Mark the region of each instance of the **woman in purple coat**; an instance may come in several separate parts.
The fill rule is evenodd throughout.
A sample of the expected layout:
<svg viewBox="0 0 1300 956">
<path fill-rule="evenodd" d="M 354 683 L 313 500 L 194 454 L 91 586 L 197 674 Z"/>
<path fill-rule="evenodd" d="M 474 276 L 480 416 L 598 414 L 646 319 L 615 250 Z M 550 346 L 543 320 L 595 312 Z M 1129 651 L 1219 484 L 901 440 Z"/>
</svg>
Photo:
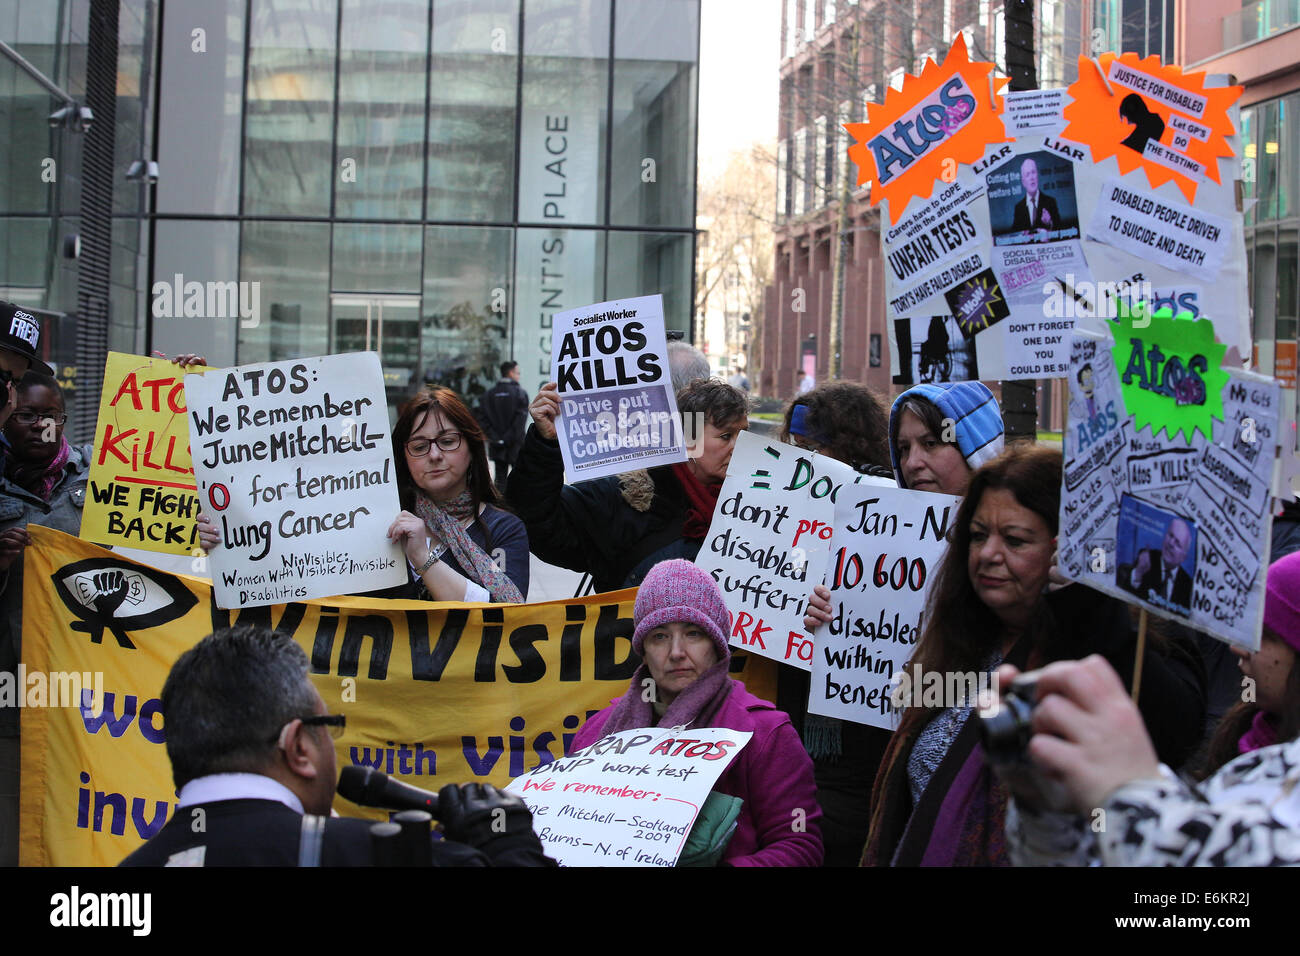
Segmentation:
<svg viewBox="0 0 1300 956">
<path fill-rule="evenodd" d="M 823 856 L 812 764 L 786 713 L 749 693 L 741 683 L 729 678 L 728 612 L 719 588 L 710 576 L 688 561 L 676 559 L 656 564 L 641 583 L 635 605 L 633 648 L 643 658 L 624 696 L 590 718 L 576 736 L 570 750 L 580 750 L 615 732 L 644 727 L 725 728 L 752 733 L 752 737 L 718 780 L 713 790 L 744 800 L 735 832 L 722 857 L 723 866 L 820 866 Z"/>
</svg>

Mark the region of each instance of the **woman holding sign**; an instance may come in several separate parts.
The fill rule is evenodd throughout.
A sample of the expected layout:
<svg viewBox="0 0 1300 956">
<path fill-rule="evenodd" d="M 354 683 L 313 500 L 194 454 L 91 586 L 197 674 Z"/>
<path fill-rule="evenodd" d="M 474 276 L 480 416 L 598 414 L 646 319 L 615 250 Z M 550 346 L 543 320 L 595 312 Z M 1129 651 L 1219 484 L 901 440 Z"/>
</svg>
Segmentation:
<svg viewBox="0 0 1300 956">
<path fill-rule="evenodd" d="M 401 511 L 390 526 L 387 537 L 401 543 L 411 568 L 409 584 L 373 594 L 380 597 L 468 602 L 523 603 L 527 592 L 530 568 L 527 535 L 520 519 L 499 507 L 500 499 L 491 481 L 483 431 L 465 404 L 448 388 L 421 391 L 402 406 L 392 436 Z M 199 539 L 205 551 L 220 544 L 219 534 L 205 515 L 199 515 Z"/>
<path fill-rule="evenodd" d="M 906 668 L 913 690 L 875 782 L 870 833 L 863 861 L 865 865 L 1007 865 L 1004 829 L 1007 792 L 987 765 L 979 741 L 979 721 L 970 719 L 973 701 L 941 699 L 922 687 L 974 687 L 1004 661 L 1026 670 L 1095 653 L 1105 657 L 1126 683 L 1132 680 L 1137 646 L 1127 605 L 1080 586 L 1047 590 L 1057 534 L 1063 464 L 1060 452 L 1040 447 L 1013 447 L 975 472 L 949 533 L 949 549 L 928 596 L 922 635 Z M 1198 657 L 1171 643 L 1167 653 L 1150 642 L 1144 654 L 1139 708 L 1163 761 L 1179 766 L 1199 741 L 1204 704 L 1204 676 Z"/>
<path fill-rule="evenodd" d="M 743 800 L 735 831 L 722 856 L 724 866 L 819 866 L 823 856 L 812 766 L 786 714 L 748 692 L 742 684 L 729 678 L 729 616 L 721 591 L 710 575 L 687 560 L 673 559 L 654 565 L 640 585 L 635 605 L 633 647 L 643 662 L 633 675 L 626 695 L 590 718 L 574 738 L 569 752 L 580 750 L 615 732 L 643 727 L 684 728 L 686 738 L 691 728 L 719 727 L 752 733 L 752 737 L 715 783 L 714 790 Z"/>
<path fill-rule="evenodd" d="M 498 507 L 499 497 L 491 481 L 484 433 L 465 404 L 448 388 L 421 391 L 401 408 L 393 433 L 399 499 L 403 508 L 388 531 L 389 538 L 402 544 L 411 567 L 413 596 L 441 601 L 523 603 L 529 585 L 529 555 L 527 537 L 522 520 Z"/>
<path fill-rule="evenodd" d="M 545 562 L 592 575 L 597 593 L 637 585 L 654 563 L 671 558 L 694 559 L 709 528 L 738 434 L 748 428 L 749 396 L 719 380 L 693 380 L 677 394 L 678 411 L 685 426 L 690 457 L 684 462 L 567 484 L 555 424 L 561 405 L 556 383 L 546 383 L 528 408 L 535 423 L 530 428 L 506 494 L 527 525 L 534 553 Z"/>
</svg>

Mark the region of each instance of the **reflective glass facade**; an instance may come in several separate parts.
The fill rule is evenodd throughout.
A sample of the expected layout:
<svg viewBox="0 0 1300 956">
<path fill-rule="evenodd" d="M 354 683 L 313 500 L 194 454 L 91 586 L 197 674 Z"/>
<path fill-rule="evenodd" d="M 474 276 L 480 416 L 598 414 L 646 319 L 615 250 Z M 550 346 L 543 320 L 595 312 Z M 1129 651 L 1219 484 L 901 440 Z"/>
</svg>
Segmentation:
<svg viewBox="0 0 1300 956">
<path fill-rule="evenodd" d="M 121 0 L 113 208 L 111 347 L 129 351 L 200 352 L 220 366 L 359 349 L 380 351 L 393 403 L 424 382 L 450 385 L 472 398 L 495 382 L 500 361 L 518 359 L 528 390 L 545 380 L 554 312 L 610 297 L 663 293 L 669 327 L 689 332 L 693 281 L 699 0 L 166 0 Z M 46 117 L 61 104 L 0 58 L 0 211 L 0 295 L 55 314 L 76 311 L 78 263 L 58 256 L 61 238 L 77 229 L 80 134 L 50 130 Z M 95 0 L 0 0 L 0 35 L 77 97 L 84 93 L 87 25 Z M 226 315 L 174 315 L 176 283 L 249 283 L 242 309 Z M 156 186 L 125 175 L 137 159 L 158 161 Z M 59 164 L 58 188 L 38 188 L 41 157 Z"/>
<path fill-rule="evenodd" d="M 163 52 L 160 142 L 173 152 L 163 169 L 167 202 L 160 187 L 152 280 L 260 282 L 256 317 L 152 317 L 151 346 L 166 351 L 205 349 L 216 363 L 241 363 L 366 348 L 380 351 L 392 402 L 425 382 L 450 385 L 471 398 L 492 385 L 502 360 L 520 360 L 527 389 L 545 378 L 553 313 L 608 297 L 664 293 L 668 326 L 688 331 L 691 306 L 699 1 L 681 0 L 182 0 L 209 19 L 221 42 L 221 64 L 208 60 L 202 76 L 186 72 L 187 44 Z M 205 133 L 185 108 L 191 83 L 223 90 Z M 233 92 L 227 80 L 243 71 L 242 84 Z"/>
</svg>

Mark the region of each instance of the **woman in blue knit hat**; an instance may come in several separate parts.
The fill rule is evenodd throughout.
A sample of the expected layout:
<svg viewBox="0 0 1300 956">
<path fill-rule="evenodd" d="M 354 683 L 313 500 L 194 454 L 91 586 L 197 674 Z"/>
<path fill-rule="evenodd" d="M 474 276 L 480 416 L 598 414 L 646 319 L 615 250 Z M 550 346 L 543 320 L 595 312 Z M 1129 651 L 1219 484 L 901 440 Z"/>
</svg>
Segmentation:
<svg viewBox="0 0 1300 956">
<path fill-rule="evenodd" d="M 889 451 L 899 487 L 960 496 L 964 494 L 974 469 L 998 456 L 1004 445 L 1004 428 L 998 403 L 990 390 L 980 382 L 917 385 L 899 394 L 891 409 L 889 424 Z"/>
</svg>

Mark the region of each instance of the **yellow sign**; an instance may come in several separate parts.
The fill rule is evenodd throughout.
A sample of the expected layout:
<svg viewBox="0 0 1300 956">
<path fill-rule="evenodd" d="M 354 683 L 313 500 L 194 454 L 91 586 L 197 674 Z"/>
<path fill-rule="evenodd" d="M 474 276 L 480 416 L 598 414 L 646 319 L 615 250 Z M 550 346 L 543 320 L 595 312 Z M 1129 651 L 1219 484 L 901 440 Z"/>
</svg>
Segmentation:
<svg viewBox="0 0 1300 956">
<path fill-rule="evenodd" d="M 113 866 L 161 828 L 174 809 L 176 798 L 165 748 L 160 692 L 173 661 L 215 627 L 261 621 L 293 635 L 310 658 L 312 677 L 330 712 L 346 714 L 348 728 L 338 744 L 339 765 L 366 764 L 433 792 L 447 783 L 479 780 L 500 785 L 562 754 L 586 718 L 625 692 L 636 663 L 631 647 L 634 589 L 532 606 L 475 605 L 339 597 L 228 613 L 214 608 L 208 581 L 170 576 L 47 528 L 30 526 L 34 545 L 26 551 L 24 653 L 26 673 L 102 675 L 103 707 L 84 689 L 81 707 L 32 707 L 22 710 L 21 865 Z M 775 663 L 737 654 L 732 671 L 754 694 L 775 699 Z M 357 808 L 339 798 L 334 806 L 343 814 L 384 818 L 384 812 Z"/>
<path fill-rule="evenodd" d="M 94 448 L 80 536 L 88 541 L 180 555 L 190 554 L 197 546 L 196 518 L 199 510 L 191 458 L 182 369 L 168 361 L 110 351 L 106 364 Z"/>
</svg>

